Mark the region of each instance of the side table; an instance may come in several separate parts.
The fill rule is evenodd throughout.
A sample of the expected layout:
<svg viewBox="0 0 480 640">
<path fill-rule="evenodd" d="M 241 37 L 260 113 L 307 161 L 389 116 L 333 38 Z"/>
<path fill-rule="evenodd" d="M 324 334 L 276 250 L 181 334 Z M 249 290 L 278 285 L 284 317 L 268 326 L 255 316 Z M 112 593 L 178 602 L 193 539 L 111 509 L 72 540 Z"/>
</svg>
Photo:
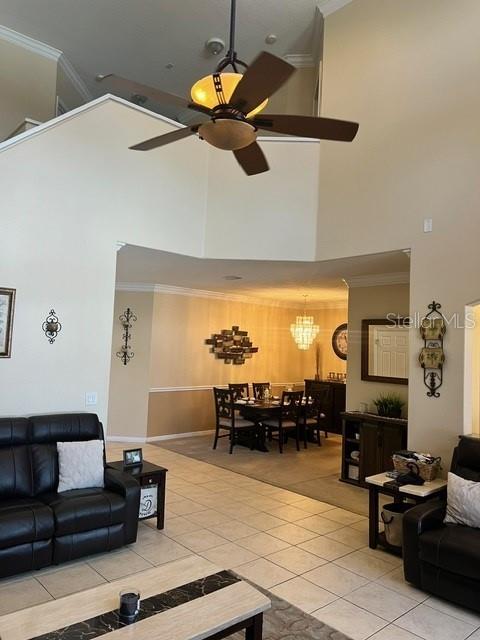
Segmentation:
<svg viewBox="0 0 480 640">
<path fill-rule="evenodd" d="M 385 485 L 393 480 L 384 473 L 381 473 L 365 478 L 365 482 L 369 490 L 369 547 L 375 549 L 379 544 L 387 550 L 398 555 L 401 551 L 399 552 L 398 548 L 388 544 L 385 538 L 385 534 L 379 532 L 379 493 L 394 497 L 394 502 L 402 502 L 406 499 L 412 500 L 417 504 L 446 495 L 447 481 L 441 478 L 438 478 L 430 482 L 426 482 L 422 485 L 404 485 L 397 488 Z"/>
<path fill-rule="evenodd" d="M 166 478 L 167 469 L 144 460 L 142 464 L 137 466 L 125 467 L 123 461 L 116 461 L 107 463 L 108 467 L 128 473 L 137 480 L 142 487 L 148 487 L 153 485 L 157 485 L 157 508 L 155 513 L 142 517 L 139 514 L 139 520 L 149 519 L 150 518 L 157 517 L 157 529 L 163 529 L 165 517 L 165 500 Z"/>
</svg>

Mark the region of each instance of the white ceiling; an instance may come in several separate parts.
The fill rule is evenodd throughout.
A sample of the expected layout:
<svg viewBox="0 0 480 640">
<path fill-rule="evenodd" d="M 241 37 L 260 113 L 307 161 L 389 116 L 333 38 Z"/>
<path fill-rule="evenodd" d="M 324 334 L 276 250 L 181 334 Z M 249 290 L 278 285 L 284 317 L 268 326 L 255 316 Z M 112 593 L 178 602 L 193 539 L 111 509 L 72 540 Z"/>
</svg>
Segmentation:
<svg viewBox="0 0 480 640">
<path fill-rule="evenodd" d="M 186 96 L 193 81 L 213 71 L 218 58 L 206 53 L 204 44 L 211 36 L 219 36 L 228 44 L 229 0 L 0 0 L 0 23 L 8 27 L 63 51 L 76 69 L 95 97 L 108 92 L 107 86 L 94 82 L 98 73 L 115 73 L 164 90 Z M 264 48 L 278 55 L 292 54 L 314 54 L 314 19 L 317 0 L 237 0 L 237 49 L 239 56 L 248 63 Z M 265 37 L 273 33 L 279 38 L 274 45 L 266 45 Z M 174 65 L 172 69 L 167 68 L 168 63 Z"/>
<path fill-rule="evenodd" d="M 407 274 L 410 268 L 409 257 L 402 251 L 311 263 L 301 262 L 220 260 L 202 259 L 127 245 L 118 252 L 117 263 L 117 283 L 138 283 L 166 285 L 248 296 L 295 303 L 303 302 L 302 295 L 308 295 L 308 304 L 320 304 L 330 301 L 346 301 L 348 288 L 343 280 L 353 279 L 359 282 L 368 282 L 367 275 L 378 281 L 386 274 Z M 223 278 L 227 275 L 242 276 L 241 280 L 228 281 Z M 388 282 L 388 275 L 384 280 Z"/>
</svg>

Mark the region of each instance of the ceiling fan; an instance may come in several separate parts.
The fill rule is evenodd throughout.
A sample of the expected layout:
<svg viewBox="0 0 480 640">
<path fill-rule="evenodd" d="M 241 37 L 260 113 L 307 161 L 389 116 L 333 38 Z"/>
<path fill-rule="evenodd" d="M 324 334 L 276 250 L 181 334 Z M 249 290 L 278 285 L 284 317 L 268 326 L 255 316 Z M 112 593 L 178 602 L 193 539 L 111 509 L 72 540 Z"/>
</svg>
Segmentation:
<svg viewBox="0 0 480 640">
<path fill-rule="evenodd" d="M 112 88 L 147 97 L 158 103 L 167 103 L 199 112 L 209 117 L 182 128 L 133 145 L 131 149 L 145 152 L 195 134 L 215 147 L 225 150 L 231 150 L 247 175 L 254 175 L 270 170 L 267 161 L 256 140 L 258 130 L 266 130 L 278 133 L 310 138 L 352 142 L 358 130 L 358 123 L 327 118 L 308 116 L 259 114 L 266 105 L 269 99 L 288 79 L 296 68 L 284 60 L 265 51 L 260 53 L 249 66 L 239 59 L 235 50 L 235 32 L 236 0 L 231 0 L 230 39 L 228 52 L 217 66 L 215 72 L 197 81 L 192 87 L 190 100 L 111 74 L 96 76 L 98 81 L 107 80 Z M 233 73 L 223 71 L 229 66 L 233 69 Z M 239 73 L 239 66 L 246 70 L 243 74 Z"/>
</svg>

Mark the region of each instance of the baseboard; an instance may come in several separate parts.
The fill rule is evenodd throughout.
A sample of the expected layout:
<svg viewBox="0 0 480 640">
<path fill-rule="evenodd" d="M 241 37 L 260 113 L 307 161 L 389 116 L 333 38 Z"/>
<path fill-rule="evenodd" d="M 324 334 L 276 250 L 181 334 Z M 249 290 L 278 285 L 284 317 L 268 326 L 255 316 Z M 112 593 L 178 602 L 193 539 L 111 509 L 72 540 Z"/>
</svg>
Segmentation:
<svg viewBox="0 0 480 640">
<path fill-rule="evenodd" d="M 208 435 L 214 434 L 214 430 L 204 430 L 202 431 L 186 432 L 175 434 L 169 434 L 147 437 L 142 438 L 140 437 L 132 437 L 109 435 L 105 436 L 108 442 L 131 443 L 136 443 L 145 444 L 179 438 L 184 438 Z"/>
</svg>

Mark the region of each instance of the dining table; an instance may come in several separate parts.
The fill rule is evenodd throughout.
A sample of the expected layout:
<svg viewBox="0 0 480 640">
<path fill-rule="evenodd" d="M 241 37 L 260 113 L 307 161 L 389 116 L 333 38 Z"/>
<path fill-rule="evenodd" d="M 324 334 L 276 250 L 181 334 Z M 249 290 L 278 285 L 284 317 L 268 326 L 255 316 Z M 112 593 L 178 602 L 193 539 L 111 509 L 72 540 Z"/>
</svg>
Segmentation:
<svg viewBox="0 0 480 640">
<path fill-rule="evenodd" d="M 262 422 L 262 418 L 266 420 L 278 417 L 281 411 L 281 400 L 275 396 L 269 399 L 257 399 L 253 400 L 237 399 L 234 404 L 235 407 L 243 418 L 258 423 Z M 265 429 L 259 429 L 256 436 L 254 448 L 265 453 L 269 451 L 265 441 Z M 252 442 L 247 438 L 241 438 L 237 444 L 250 447 Z M 304 399 L 302 403 L 302 409 L 301 413 L 304 414 L 307 404 Z M 303 437 L 303 432 L 300 436 Z"/>
</svg>

